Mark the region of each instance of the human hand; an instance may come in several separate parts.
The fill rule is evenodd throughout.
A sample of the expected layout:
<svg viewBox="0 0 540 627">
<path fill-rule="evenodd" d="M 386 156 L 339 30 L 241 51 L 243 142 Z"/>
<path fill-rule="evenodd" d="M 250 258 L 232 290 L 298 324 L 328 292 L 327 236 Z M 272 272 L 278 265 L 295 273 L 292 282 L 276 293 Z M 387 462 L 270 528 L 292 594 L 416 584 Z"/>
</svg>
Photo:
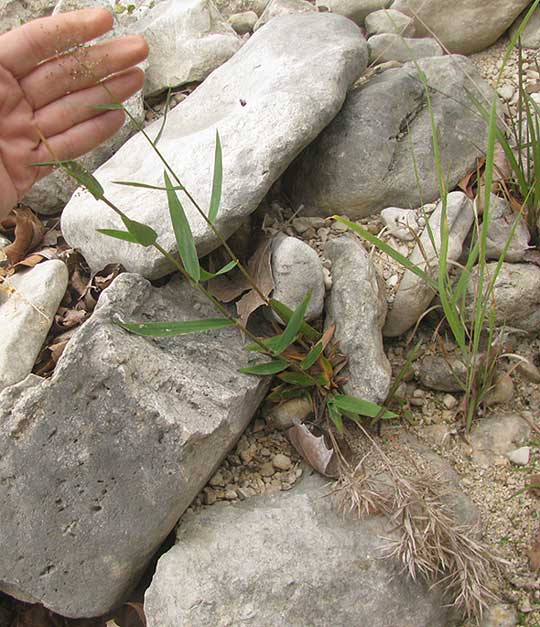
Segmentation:
<svg viewBox="0 0 540 627">
<path fill-rule="evenodd" d="M 32 165 L 44 161 L 74 159 L 88 152 L 118 131 L 124 122 L 125 114 L 120 110 L 95 110 L 94 106 L 123 101 L 142 88 L 145 73 L 134 66 L 144 60 L 149 52 L 143 36 L 127 36 L 91 46 L 82 45 L 112 29 L 113 16 L 105 9 L 87 9 L 36 20 L 0 36 L 0 221 L 4 218 L 38 180 L 51 172 L 52 168 Z M 47 140 L 48 147 L 41 142 L 37 128 Z"/>
</svg>

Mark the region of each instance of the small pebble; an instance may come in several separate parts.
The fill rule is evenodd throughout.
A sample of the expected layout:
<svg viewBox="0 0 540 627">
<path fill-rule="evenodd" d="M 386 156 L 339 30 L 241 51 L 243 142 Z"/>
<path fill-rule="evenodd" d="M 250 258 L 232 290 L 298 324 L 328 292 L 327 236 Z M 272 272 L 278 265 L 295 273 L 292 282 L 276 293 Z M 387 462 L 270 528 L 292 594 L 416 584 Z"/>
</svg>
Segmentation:
<svg viewBox="0 0 540 627">
<path fill-rule="evenodd" d="M 519 361 L 517 366 L 517 370 L 519 374 L 529 381 L 533 383 L 540 383 L 540 371 L 535 365 L 528 361 L 526 362 Z"/>
<path fill-rule="evenodd" d="M 452 409 L 456 407 L 458 403 L 457 398 L 450 394 L 446 394 L 443 398 L 443 404 L 446 408 L 447 409 Z"/>
<path fill-rule="evenodd" d="M 283 454 L 276 454 L 272 460 L 272 464 L 276 469 L 285 471 L 290 469 L 292 465 L 291 459 L 287 456 Z"/>
<path fill-rule="evenodd" d="M 530 457 L 530 447 L 526 446 L 513 450 L 506 453 L 506 457 L 513 463 L 521 466 L 525 466 L 529 463 Z"/>
<path fill-rule="evenodd" d="M 260 475 L 263 477 L 270 477 L 275 474 L 275 469 L 272 462 L 267 462 L 261 466 L 259 470 Z"/>
<path fill-rule="evenodd" d="M 225 485 L 225 481 L 223 476 L 221 472 L 219 471 L 213 475 L 209 481 L 210 486 L 221 486 Z"/>
</svg>

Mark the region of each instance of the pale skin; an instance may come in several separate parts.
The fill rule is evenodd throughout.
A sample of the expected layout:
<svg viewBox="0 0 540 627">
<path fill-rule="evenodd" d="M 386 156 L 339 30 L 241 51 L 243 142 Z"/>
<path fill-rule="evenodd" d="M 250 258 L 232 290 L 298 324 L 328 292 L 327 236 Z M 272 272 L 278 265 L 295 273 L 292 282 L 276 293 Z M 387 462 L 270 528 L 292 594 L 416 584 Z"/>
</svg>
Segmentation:
<svg viewBox="0 0 540 627">
<path fill-rule="evenodd" d="M 124 122 L 125 114 L 122 110 L 98 111 L 94 106 L 124 101 L 140 89 L 144 80 L 144 73 L 135 66 L 146 58 L 149 49 L 143 37 L 128 36 L 89 46 L 82 46 L 110 30 L 113 24 L 113 16 L 105 9 L 88 9 L 35 20 L 0 36 L 0 221 L 4 218 L 39 179 L 51 172 L 51 168 L 32 165 L 43 161 L 74 159 L 88 152 L 118 131 Z M 41 142 L 40 133 L 47 139 Z"/>
</svg>

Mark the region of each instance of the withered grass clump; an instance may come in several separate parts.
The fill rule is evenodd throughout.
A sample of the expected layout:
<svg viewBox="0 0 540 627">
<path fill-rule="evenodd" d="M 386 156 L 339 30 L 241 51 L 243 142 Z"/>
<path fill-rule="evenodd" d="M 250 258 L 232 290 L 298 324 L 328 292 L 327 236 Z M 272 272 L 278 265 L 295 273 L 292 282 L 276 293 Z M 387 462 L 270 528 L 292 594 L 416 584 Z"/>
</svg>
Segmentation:
<svg viewBox="0 0 540 627">
<path fill-rule="evenodd" d="M 476 524 L 461 523 L 453 507 L 450 485 L 437 475 L 405 462 L 395 467 L 378 446 L 374 444 L 373 449 L 383 461 L 383 472 L 375 474 L 366 469 L 367 454 L 355 468 L 343 462 L 340 477 L 331 492 L 340 511 L 362 517 L 377 514 L 385 515 L 389 522 L 389 535 L 385 538 L 381 558 L 397 560 L 403 573 L 407 573 L 414 581 L 423 580 L 432 586 L 444 586 L 449 598 L 450 604 L 470 618 L 480 619 L 489 602 L 498 600 L 489 584 L 498 571 L 502 560 L 494 555 L 491 549 L 481 542 Z"/>
</svg>

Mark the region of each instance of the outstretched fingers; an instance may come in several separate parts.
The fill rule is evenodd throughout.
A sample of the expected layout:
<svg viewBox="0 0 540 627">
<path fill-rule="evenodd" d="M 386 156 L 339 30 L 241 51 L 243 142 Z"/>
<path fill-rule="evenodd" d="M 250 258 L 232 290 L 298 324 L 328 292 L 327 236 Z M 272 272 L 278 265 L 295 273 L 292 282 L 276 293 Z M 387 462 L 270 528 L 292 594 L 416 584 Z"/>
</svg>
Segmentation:
<svg viewBox="0 0 540 627">
<path fill-rule="evenodd" d="M 90 41 L 110 30 L 113 24 L 113 17 L 106 9 L 86 9 L 54 16 L 38 19 L 10 31 L 0 37 L 0 64 L 18 79 L 27 75 L 42 62 L 65 52 L 75 47 Z"/>
<path fill-rule="evenodd" d="M 113 110 L 84 121 L 65 131 L 48 138 L 47 142 L 48 146 L 41 142 L 35 152 L 34 163 L 58 160 L 68 160 L 75 159 L 90 151 L 116 133 L 123 125 L 125 118 L 125 113 L 121 110 Z M 39 179 L 48 173 L 47 169 L 43 169 L 38 174 Z"/>
</svg>

